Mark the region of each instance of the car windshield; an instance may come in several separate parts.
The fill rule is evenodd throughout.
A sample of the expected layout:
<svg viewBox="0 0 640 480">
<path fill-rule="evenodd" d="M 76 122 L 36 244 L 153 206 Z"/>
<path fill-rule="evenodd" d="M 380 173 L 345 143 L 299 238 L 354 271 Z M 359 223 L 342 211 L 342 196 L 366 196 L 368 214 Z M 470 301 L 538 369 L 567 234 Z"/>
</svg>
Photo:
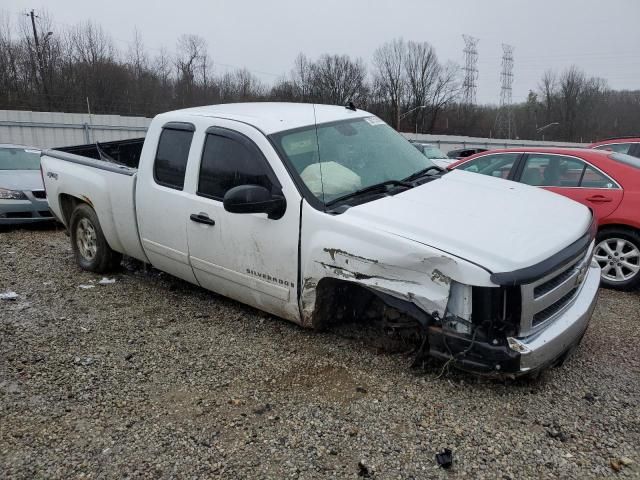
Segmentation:
<svg viewBox="0 0 640 480">
<path fill-rule="evenodd" d="M 32 150 L 21 148 L 10 147 L 8 148 L 0 147 L 0 170 L 38 170 L 40 166 L 40 152 L 36 150 Z"/>
<path fill-rule="evenodd" d="M 448 156 L 442 151 L 436 147 L 432 145 L 422 145 L 422 151 L 425 156 L 429 159 L 448 159 Z"/>
<path fill-rule="evenodd" d="M 272 135 L 278 147 L 311 193 L 324 204 L 336 199 L 368 187 L 386 182 L 400 181 L 422 170 L 436 166 L 402 136 L 380 119 L 375 116 L 335 122 L 280 133 Z"/>
</svg>

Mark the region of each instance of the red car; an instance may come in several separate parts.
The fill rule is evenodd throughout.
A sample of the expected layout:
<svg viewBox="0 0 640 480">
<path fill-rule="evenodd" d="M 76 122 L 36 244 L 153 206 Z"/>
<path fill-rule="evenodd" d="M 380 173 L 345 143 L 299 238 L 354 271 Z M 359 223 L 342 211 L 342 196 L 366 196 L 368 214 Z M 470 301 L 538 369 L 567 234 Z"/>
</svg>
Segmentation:
<svg viewBox="0 0 640 480">
<path fill-rule="evenodd" d="M 599 141 L 592 144 L 587 148 L 611 151 L 621 153 L 632 155 L 636 157 L 640 157 L 640 137 L 621 137 L 619 138 L 613 138 Z"/>
<path fill-rule="evenodd" d="M 594 257 L 602 268 L 602 281 L 605 286 L 622 290 L 632 290 L 640 285 L 640 158 L 617 152 L 597 149 L 539 148 L 518 148 L 490 151 L 468 157 L 450 165 L 448 169 L 460 169 L 493 176 L 541 187 L 568 197 L 589 207 L 595 214 L 599 226 Z"/>
</svg>

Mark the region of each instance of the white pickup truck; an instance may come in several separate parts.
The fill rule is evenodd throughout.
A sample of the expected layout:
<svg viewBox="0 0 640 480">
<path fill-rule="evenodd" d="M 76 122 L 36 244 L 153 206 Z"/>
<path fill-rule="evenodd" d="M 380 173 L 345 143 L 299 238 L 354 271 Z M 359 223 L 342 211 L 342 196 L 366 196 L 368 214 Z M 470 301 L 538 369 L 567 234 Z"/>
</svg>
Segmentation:
<svg viewBox="0 0 640 480">
<path fill-rule="evenodd" d="M 84 269 L 99 272 L 115 267 L 124 253 L 172 275 L 306 327 L 321 328 L 352 319 L 384 319 L 387 332 L 414 332 L 418 358 L 436 357 L 477 373 L 512 376 L 530 373 L 562 361 L 583 337 L 596 302 L 600 273 L 592 258 L 595 227 L 590 210 L 559 195 L 521 184 L 460 171 L 444 172 L 380 119 L 356 108 L 306 104 L 257 103 L 217 105 L 170 112 L 154 117 L 145 139 L 92 147 L 83 156 L 57 150 L 43 151 L 41 164 L 50 208 L 69 231 L 77 262 Z"/>
</svg>

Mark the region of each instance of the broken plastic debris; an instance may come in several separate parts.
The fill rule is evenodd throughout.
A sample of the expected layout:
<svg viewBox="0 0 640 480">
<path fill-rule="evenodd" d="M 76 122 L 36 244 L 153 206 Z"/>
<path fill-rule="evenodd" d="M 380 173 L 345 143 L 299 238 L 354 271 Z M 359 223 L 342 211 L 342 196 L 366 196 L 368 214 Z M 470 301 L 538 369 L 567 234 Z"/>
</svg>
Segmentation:
<svg viewBox="0 0 640 480">
<path fill-rule="evenodd" d="M 78 288 L 83 289 L 90 289 L 95 287 L 95 285 L 79 285 Z"/>
<path fill-rule="evenodd" d="M 102 285 L 112 284 L 116 282 L 115 278 L 110 279 L 106 277 L 103 277 L 98 283 Z"/>
<path fill-rule="evenodd" d="M 440 453 L 436 454 L 436 460 L 439 466 L 445 469 L 451 468 L 453 462 L 453 458 L 452 451 L 446 448 Z"/>
<path fill-rule="evenodd" d="M 358 464 L 358 476 L 360 477 L 367 478 L 371 478 L 371 472 L 369 467 L 365 464 L 364 460 L 360 460 Z"/>
<path fill-rule="evenodd" d="M 15 300 L 18 298 L 18 294 L 12 291 L 7 290 L 6 292 L 0 293 L 0 299 L 3 300 Z"/>
</svg>

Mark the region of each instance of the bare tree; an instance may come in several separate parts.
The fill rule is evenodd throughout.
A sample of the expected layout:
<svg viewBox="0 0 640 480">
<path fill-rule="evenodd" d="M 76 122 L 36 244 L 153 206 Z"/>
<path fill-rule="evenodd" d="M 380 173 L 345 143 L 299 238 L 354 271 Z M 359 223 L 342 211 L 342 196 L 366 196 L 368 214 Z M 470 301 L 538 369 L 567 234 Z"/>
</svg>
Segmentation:
<svg viewBox="0 0 640 480">
<path fill-rule="evenodd" d="M 302 53 L 299 53 L 294 62 L 294 67 L 291 73 L 291 83 L 294 89 L 295 95 L 293 99 L 304 102 L 310 101 L 310 94 L 312 86 L 311 83 L 311 68 L 310 63 L 306 56 Z"/>
<path fill-rule="evenodd" d="M 311 81 L 314 100 L 323 103 L 339 105 L 343 105 L 350 101 L 361 104 L 365 102 L 367 94 L 366 77 L 366 67 L 360 59 L 354 61 L 345 55 L 324 55 L 311 64 Z"/>
<path fill-rule="evenodd" d="M 444 66 L 440 66 L 436 81 L 430 97 L 429 106 L 429 113 L 430 119 L 428 127 L 429 133 L 433 130 L 440 114 L 444 108 L 456 101 L 460 94 L 460 67 L 456 64 L 452 62 L 447 62 Z"/>
<path fill-rule="evenodd" d="M 224 74 L 218 81 L 218 86 L 220 90 L 220 95 L 221 101 L 225 103 L 230 102 L 238 102 L 255 100 L 264 96 L 266 89 L 259 79 L 247 69 L 238 69 L 236 71 Z"/>
<path fill-rule="evenodd" d="M 197 76 L 205 81 L 200 83 L 206 86 L 207 68 L 206 61 L 207 57 L 205 40 L 197 35 L 189 34 L 185 34 L 178 39 L 177 46 L 177 51 L 175 63 L 178 75 L 176 86 L 176 93 L 182 100 L 182 105 L 193 105 L 196 99 L 196 94 Z"/>
<path fill-rule="evenodd" d="M 406 45 L 402 39 L 395 39 L 392 41 L 384 44 L 375 51 L 373 55 L 374 77 L 374 88 L 378 91 L 378 95 L 390 104 L 392 123 L 392 127 L 399 129 L 401 101 L 405 92 L 406 86 L 406 80 L 404 68 L 404 63 L 406 55 Z"/>
<path fill-rule="evenodd" d="M 144 44 L 137 28 L 134 31 L 134 36 L 133 41 L 129 46 L 127 58 L 128 63 L 133 73 L 135 79 L 140 79 L 143 75 L 143 73 L 149 69 L 149 62 L 148 57 L 145 51 Z"/>
<path fill-rule="evenodd" d="M 554 108 L 554 104 L 557 94 L 557 75 L 551 70 L 546 70 L 538 86 L 542 99 L 542 103 L 545 110 L 545 121 L 547 125 L 554 121 L 552 116 Z"/>
<path fill-rule="evenodd" d="M 407 88 L 406 93 L 407 103 L 406 107 L 408 111 L 413 109 L 412 124 L 417 126 L 420 118 L 424 121 L 426 110 L 430 108 L 430 104 L 435 93 L 440 73 L 441 67 L 438 61 L 434 48 L 426 42 L 419 42 L 408 41 L 406 48 L 406 53 L 404 61 L 404 69 L 406 76 L 406 80 Z"/>
</svg>

